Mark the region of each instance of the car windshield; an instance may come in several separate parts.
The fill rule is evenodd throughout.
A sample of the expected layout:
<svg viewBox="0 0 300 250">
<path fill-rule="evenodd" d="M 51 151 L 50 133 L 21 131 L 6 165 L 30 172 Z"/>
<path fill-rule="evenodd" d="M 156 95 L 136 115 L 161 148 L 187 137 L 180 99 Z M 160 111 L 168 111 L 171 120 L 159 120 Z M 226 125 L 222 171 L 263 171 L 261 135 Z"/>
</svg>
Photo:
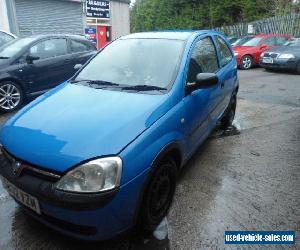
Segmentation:
<svg viewBox="0 0 300 250">
<path fill-rule="evenodd" d="M 296 39 L 294 40 L 288 41 L 283 45 L 286 46 L 300 46 L 300 39 Z"/>
<path fill-rule="evenodd" d="M 0 31 L 0 47 L 6 43 L 14 39 L 14 37 L 10 35 Z"/>
<path fill-rule="evenodd" d="M 101 82 L 107 85 L 113 86 L 118 85 L 124 85 L 128 87 L 133 86 L 152 86 L 160 88 L 167 88 L 173 81 L 180 58 L 182 53 L 184 42 L 180 40 L 154 39 L 121 39 L 114 42 L 105 48 L 92 60 L 88 64 L 77 76 L 74 81 L 79 81 Z"/>
<path fill-rule="evenodd" d="M 20 39 L 17 39 L 11 42 L 10 42 L 2 47 L 1 46 L 0 53 L 0 58 L 8 58 L 12 57 L 22 50 L 23 48 L 35 40 L 34 38 L 24 38 Z"/>
<path fill-rule="evenodd" d="M 262 38 L 260 37 L 255 37 L 251 39 L 243 44 L 241 45 L 244 46 L 258 46 L 258 45 L 262 40 Z"/>
</svg>

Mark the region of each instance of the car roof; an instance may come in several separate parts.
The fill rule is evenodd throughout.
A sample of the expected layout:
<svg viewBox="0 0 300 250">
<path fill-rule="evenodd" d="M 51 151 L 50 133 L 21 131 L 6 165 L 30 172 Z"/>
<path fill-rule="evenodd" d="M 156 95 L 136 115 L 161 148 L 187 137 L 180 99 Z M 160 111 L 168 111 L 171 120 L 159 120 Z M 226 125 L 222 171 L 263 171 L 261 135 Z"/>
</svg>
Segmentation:
<svg viewBox="0 0 300 250">
<path fill-rule="evenodd" d="M 260 37 L 264 38 L 273 37 L 282 36 L 286 36 L 290 37 L 290 35 L 286 34 L 257 34 L 259 35 L 255 35 L 255 37 Z"/>
<path fill-rule="evenodd" d="M 83 40 L 87 40 L 88 41 L 85 37 L 86 36 L 81 35 L 65 34 L 41 34 L 37 35 L 32 35 L 24 37 L 21 38 L 33 38 L 37 40 L 48 38 L 60 38 L 58 37 L 65 38 L 71 38 Z"/>
<path fill-rule="evenodd" d="M 213 33 L 217 33 L 216 31 L 208 30 L 165 30 L 167 31 L 163 31 L 147 32 L 135 33 L 123 36 L 119 39 L 161 39 L 180 40 L 187 40 L 193 35 L 199 35 Z"/>
</svg>

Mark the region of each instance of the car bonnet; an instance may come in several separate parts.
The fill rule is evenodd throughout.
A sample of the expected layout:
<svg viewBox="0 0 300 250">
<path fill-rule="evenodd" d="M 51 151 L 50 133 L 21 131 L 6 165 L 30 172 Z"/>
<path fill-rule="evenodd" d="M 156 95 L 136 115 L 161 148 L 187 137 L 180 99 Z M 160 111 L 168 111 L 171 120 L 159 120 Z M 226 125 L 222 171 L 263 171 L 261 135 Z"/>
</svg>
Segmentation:
<svg viewBox="0 0 300 250">
<path fill-rule="evenodd" d="M 116 155 L 148 128 L 169 110 L 171 104 L 167 94 L 152 94 L 132 93 L 108 90 L 97 89 L 65 83 L 40 97 L 30 104 L 26 106 L 5 124 L 1 131 L 0 140 L 6 150 L 14 156 L 31 164 L 59 172 L 63 172 L 75 165 L 92 158 L 110 155 Z"/>
</svg>

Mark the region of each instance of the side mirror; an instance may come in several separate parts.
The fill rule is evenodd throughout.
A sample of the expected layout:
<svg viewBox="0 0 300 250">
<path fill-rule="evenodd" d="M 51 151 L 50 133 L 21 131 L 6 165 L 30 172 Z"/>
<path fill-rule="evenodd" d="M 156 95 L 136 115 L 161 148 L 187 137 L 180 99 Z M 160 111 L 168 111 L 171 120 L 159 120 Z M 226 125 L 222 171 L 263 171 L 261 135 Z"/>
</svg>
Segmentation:
<svg viewBox="0 0 300 250">
<path fill-rule="evenodd" d="M 84 65 L 80 64 L 76 64 L 74 67 L 75 70 L 78 70 Z"/>
<path fill-rule="evenodd" d="M 260 50 L 263 50 L 268 48 L 268 45 L 266 44 L 261 44 L 260 46 Z"/>
<path fill-rule="evenodd" d="M 217 85 L 219 81 L 218 77 L 216 74 L 212 73 L 199 73 L 196 77 L 196 81 L 193 83 L 187 83 L 186 90 L 187 94 L 191 93 L 196 90 L 199 89 L 205 89 L 210 88 Z"/>
<path fill-rule="evenodd" d="M 37 56 L 27 55 L 26 59 L 27 63 L 31 64 L 34 62 L 32 61 L 38 60 L 41 58 Z"/>
</svg>

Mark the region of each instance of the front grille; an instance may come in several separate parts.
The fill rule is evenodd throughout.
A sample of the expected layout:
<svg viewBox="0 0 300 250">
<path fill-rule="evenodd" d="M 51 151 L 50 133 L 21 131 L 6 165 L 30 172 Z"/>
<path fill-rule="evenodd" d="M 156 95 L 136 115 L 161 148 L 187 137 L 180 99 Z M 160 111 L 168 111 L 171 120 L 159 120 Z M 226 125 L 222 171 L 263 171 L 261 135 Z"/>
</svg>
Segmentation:
<svg viewBox="0 0 300 250">
<path fill-rule="evenodd" d="M 22 169 L 20 174 L 25 174 L 38 177 L 52 182 L 55 182 L 61 178 L 61 177 L 59 174 L 44 170 L 36 166 L 34 166 L 15 157 L 2 147 L 1 146 L 1 151 L 5 158 L 6 158 L 10 163 L 12 167 L 15 162 L 19 162 L 21 163 L 21 167 Z"/>
<path fill-rule="evenodd" d="M 264 55 L 264 57 L 269 57 L 274 59 L 278 57 L 279 55 L 279 53 L 270 52 L 266 52 Z"/>
</svg>

